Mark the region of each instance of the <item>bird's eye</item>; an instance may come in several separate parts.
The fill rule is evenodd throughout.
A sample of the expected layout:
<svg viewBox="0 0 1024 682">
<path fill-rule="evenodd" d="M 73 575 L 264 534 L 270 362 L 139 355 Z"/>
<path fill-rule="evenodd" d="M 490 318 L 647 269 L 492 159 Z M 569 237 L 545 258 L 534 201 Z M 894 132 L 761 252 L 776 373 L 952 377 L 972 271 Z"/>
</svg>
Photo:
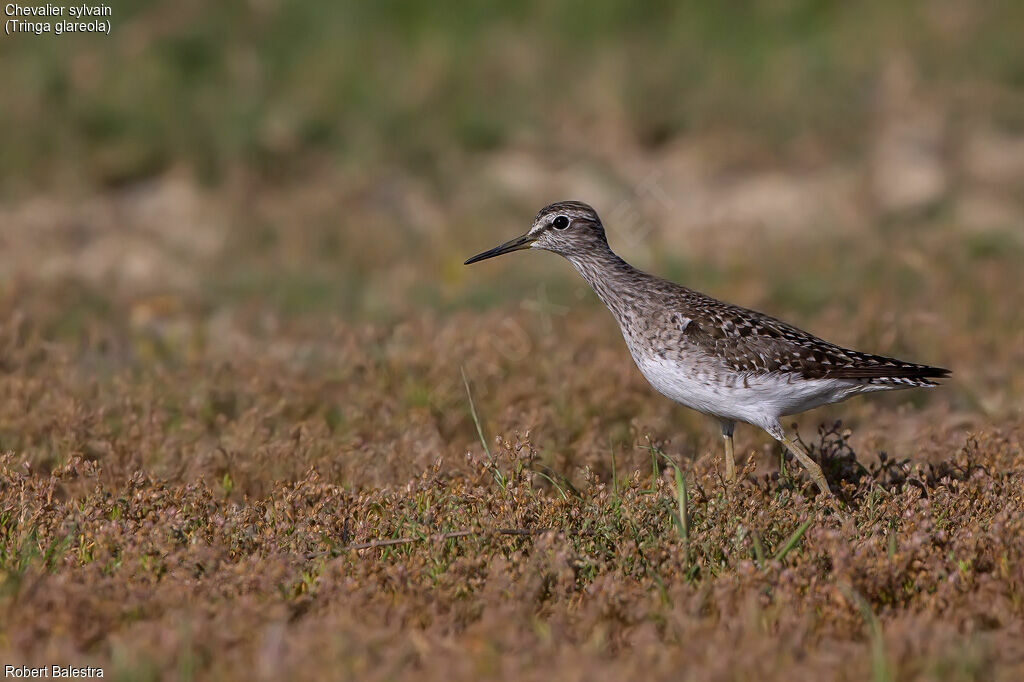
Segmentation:
<svg viewBox="0 0 1024 682">
<path fill-rule="evenodd" d="M 555 218 L 552 223 L 553 227 L 560 230 L 566 229 L 569 225 L 570 222 L 567 216 L 561 215 Z"/>
</svg>

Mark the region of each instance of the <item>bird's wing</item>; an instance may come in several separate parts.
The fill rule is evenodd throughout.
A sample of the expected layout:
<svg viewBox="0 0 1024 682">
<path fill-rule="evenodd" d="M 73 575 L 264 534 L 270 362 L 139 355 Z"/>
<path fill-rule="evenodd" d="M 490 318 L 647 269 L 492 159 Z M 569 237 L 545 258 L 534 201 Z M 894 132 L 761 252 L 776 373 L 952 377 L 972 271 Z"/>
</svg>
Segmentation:
<svg viewBox="0 0 1024 682">
<path fill-rule="evenodd" d="M 928 379 L 948 376 L 948 370 L 852 350 L 830 343 L 775 318 L 753 311 L 721 302 L 698 294 L 701 300 L 689 301 L 680 315 L 688 322 L 678 327 L 685 340 L 721 360 L 735 371 L 757 374 L 776 373 L 792 373 L 803 378 L 861 379 L 871 382 L 917 385 L 932 385 Z"/>
</svg>

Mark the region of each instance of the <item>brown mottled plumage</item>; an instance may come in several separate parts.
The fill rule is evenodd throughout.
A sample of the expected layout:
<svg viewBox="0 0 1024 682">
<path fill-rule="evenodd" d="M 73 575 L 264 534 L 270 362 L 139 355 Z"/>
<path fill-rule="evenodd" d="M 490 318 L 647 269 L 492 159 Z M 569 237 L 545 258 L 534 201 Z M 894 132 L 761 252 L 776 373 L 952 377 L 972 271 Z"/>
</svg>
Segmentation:
<svg viewBox="0 0 1024 682">
<path fill-rule="evenodd" d="M 767 315 L 724 302 L 641 271 L 626 263 L 609 248 L 600 218 L 588 204 L 568 200 L 549 205 L 539 212 L 528 234 L 466 260 L 467 264 L 517 250 L 536 247 L 563 255 L 576 268 L 614 315 L 636 364 L 654 388 L 675 401 L 720 419 L 725 440 L 727 475 L 733 478 L 732 431 L 736 420 L 760 426 L 786 446 L 808 470 L 821 491 L 831 492 L 819 467 L 798 443 L 786 437 L 778 418 L 871 391 L 935 386 L 933 379 L 947 377 L 948 370 L 842 348 Z"/>
</svg>

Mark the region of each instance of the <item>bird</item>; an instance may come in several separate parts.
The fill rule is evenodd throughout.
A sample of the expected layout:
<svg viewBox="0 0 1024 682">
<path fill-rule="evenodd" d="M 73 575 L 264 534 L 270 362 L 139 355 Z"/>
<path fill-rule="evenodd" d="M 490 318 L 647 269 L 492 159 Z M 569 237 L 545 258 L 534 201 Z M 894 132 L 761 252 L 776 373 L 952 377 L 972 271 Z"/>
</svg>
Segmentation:
<svg viewBox="0 0 1024 682">
<path fill-rule="evenodd" d="M 721 301 L 697 291 L 641 271 L 624 260 L 611 250 L 601 218 L 591 206 L 579 201 L 560 201 L 542 208 L 525 234 L 465 260 L 465 266 L 519 250 L 538 249 L 560 254 L 570 262 L 614 316 L 637 368 L 655 390 L 681 405 L 716 418 L 721 426 L 727 482 L 736 482 L 733 435 L 737 421 L 764 429 L 798 460 L 820 492 L 835 500 L 824 474 L 797 438 L 788 437 L 779 419 L 870 392 L 938 386 L 937 380 L 950 376 L 950 370 L 844 348 L 763 313 Z"/>
</svg>

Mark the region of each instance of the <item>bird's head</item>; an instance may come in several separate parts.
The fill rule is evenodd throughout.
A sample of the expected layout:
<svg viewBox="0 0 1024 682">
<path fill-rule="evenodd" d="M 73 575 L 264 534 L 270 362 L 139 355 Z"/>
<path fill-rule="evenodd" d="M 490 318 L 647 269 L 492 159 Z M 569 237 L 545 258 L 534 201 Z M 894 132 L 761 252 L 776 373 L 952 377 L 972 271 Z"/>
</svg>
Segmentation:
<svg viewBox="0 0 1024 682">
<path fill-rule="evenodd" d="M 565 201 L 548 205 L 537 214 L 529 231 L 521 236 L 468 259 L 466 265 L 511 252 L 530 248 L 547 250 L 565 256 L 582 255 L 600 248 L 608 248 L 604 228 L 595 210 L 587 204 L 576 201 Z"/>
</svg>

